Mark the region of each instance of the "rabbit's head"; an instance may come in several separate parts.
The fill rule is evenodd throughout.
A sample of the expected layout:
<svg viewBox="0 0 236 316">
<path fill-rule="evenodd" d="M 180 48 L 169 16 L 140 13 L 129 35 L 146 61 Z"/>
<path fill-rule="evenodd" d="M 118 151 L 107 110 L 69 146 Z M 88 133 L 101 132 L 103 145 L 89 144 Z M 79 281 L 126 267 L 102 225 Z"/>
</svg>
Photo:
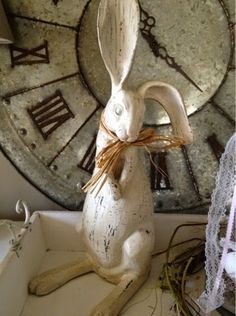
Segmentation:
<svg viewBox="0 0 236 316">
<path fill-rule="evenodd" d="M 145 110 L 144 99 L 149 98 L 156 100 L 164 107 L 170 117 L 175 135 L 184 138 L 186 142 L 192 142 L 192 134 L 189 125 L 182 98 L 177 90 L 173 87 L 164 83 L 155 81 L 145 82 L 142 86 L 135 90 L 129 89 L 127 83 L 127 79 L 132 65 L 138 37 L 140 14 L 138 0 L 101 0 L 99 8 L 97 27 L 100 51 L 107 70 L 110 75 L 112 86 L 112 95 L 108 102 L 104 112 L 105 123 L 110 130 L 115 133 L 120 140 L 125 141 L 132 142 L 137 139 L 143 123 Z"/>
<path fill-rule="evenodd" d="M 137 139 L 141 128 L 142 128 L 144 116 L 144 107 L 143 98 L 138 94 L 131 90 L 121 89 L 112 95 L 106 107 L 104 114 L 105 119 L 107 127 L 113 132 L 114 132 L 121 141 L 133 142 Z"/>
</svg>

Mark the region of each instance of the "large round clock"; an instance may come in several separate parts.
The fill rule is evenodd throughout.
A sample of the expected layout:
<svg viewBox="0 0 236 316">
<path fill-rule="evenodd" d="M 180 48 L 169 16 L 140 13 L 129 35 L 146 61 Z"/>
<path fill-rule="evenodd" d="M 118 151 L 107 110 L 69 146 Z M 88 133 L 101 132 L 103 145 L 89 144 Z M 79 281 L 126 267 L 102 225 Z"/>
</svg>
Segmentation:
<svg viewBox="0 0 236 316">
<path fill-rule="evenodd" d="M 8 0 L 5 5 L 15 38 L 14 45 L 0 47 L 0 77 L 1 83 L 0 128 L 0 141 L 3 151 L 23 175 L 48 196 L 68 209 L 77 210 L 81 208 L 84 198 L 81 187 L 89 178 L 94 166 L 95 142 L 99 118 L 110 93 L 110 81 L 99 53 L 96 31 L 96 19 L 99 0 L 26 0 Z M 145 154 L 143 158 L 150 176 L 150 183 L 153 191 L 156 210 L 174 212 L 205 212 L 208 206 L 219 159 L 225 144 L 234 131 L 234 67 L 233 62 L 234 40 L 233 32 L 234 20 L 234 0 L 209 0 L 140 0 L 140 32 L 134 66 L 130 75 L 130 83 L 137 86 L 147 80 L 158 80 L 170 83 L 180 90 L 183 95 L 194 136 L 194 143 L 181 149 L 153 154 L 153 158 L 164 172 L 161 173 L 154 168 Z M 148 101 L 145 121 L 145 125 L 155 127 L 160 134 L 167 134 L 171 132 L 168 116 L 158 104 Z"/>
</svg>

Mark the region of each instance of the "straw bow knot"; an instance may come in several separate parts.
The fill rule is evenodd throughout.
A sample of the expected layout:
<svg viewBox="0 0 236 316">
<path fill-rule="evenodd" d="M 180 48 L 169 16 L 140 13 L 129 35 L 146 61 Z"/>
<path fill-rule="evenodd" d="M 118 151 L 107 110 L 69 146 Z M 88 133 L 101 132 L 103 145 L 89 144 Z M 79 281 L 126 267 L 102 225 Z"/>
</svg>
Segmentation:
<svg viewBox="0 0 236 316">
<path fill-rule="evenodd" d="M 99 129 L 106 133 L 111 139 L 107 146 L 102 149 L 99 154 L 95 157 L 96 167 L 99 169 L 92 177 L 83 188 L 84 192 L 88 192 L 90 189 L 94 190 L 102 178 L 97 194 L 98 194 L 105 182 L 109 174 L 113 174 L 118 166 L 121 155 L 126 150 L 131 146 L 142 147 L 149 153 L 151 162 L 156 166 L 151 157 L 151 152 L 157 150 L 154 143 L 160 142 L 164 142 L 164 146 L 158 149 L 158 150 L 167 149 L 171 148 L 178 147 L 184 144 L 184 140 L 180 137 L 174 136 L 157 135 L 153 128 L 146 128 L 141 130 L 137 139 L 133 142 L 126 142 L 122 141 L 111 131 L 106 126 L 103 113 L 100 120 L 100 127 Z"/>
</svg>

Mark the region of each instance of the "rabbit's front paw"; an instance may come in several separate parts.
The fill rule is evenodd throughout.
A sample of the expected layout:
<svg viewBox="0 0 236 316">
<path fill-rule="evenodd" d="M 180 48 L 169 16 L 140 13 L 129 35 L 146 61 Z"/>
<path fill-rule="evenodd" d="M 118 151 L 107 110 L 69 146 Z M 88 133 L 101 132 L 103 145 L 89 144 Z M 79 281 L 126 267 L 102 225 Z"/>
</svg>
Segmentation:
<svg viewBox="0 0 236 316">
<path fill-rule="evenodd" d="M 63 282 L 59 274 L 51 271 L 49 271 L 44 273 L 32 279 L 29 284 L 29 291 L 30 293 L 35 295 L 40 296 L 46 295 L 53 291 L 59 287 L 63 284 Z"/>
<path fill-rule="evenodd" d="M 120 200 L 122 196 L 121 193 L 122 192 L 113 192 L 112 195 L 113 200 L 116 201 Z"/>
<path fill-rule="evenodd" d="M 48 294 L 49 292 L 50 291 L 46 291 L 47 279 L 45 277 L 41 276 L 38 276 L 34 278 L 30 281 L 28 288 L 29 288 L 29 293 L 32 294 L 39 296 Z"/>
<path fill-rule="evenodd" d="M 122 196 L 121 186 L 120 185 L 117 181 L 113 180 L 112 180 L 110 184 L 110 194 L 115 201 L 119 200 Z"/>
<path fill-rule="evenodd" d="M 120 187 L 118 187 L 115 191 L 114 189 L 113 196 L 114 200 L 116 201 L 120 199 L 121 199 L 122 195 Z"/>
<path fill-rule="evenodd" d="M 114 311 L 112 311 L 109 307 L 105 306 L 103 305 L 105 304 L 100 304 L 98 305 L 94 308 L 90 314 L 90 316 L 116 316 L 116 312 L 115 314 Z"/>
</svg>

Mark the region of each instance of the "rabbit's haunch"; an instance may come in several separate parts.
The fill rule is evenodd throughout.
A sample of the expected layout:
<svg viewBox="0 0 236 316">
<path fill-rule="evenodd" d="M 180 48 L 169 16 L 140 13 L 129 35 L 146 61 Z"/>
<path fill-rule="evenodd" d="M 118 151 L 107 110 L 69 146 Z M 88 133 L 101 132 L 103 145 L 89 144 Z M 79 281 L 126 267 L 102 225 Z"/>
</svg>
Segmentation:
<svg viewBox="0 0 236 316">
<path fill-rule="evenodd" d="M 108 129 L 105 123 L 103 113 L 102 113 L 100 121 L 100 129 L 111 137 L 111 141 L 109 143 L 97 156 L 95 160 L 96 166 L 99 170 L 92 177 L 83 188 L 84 192 L 86 192 L 91 189 L 94 190 L 102 179 L 99 187 L 96 194 L 98 194 L 105 182 L 109 174 L 111 174 L 115 172 L 120 159 L 121 154 L 130 146 L 144 147 L 149 154 L 151 162 L 154 164 L 155 168 L 158 168 L 153 161 L 151 157 L 151 152 L 157 150 L 154 145 L 157 142 L 165 142 L 163 147 L 158 148 L 158 150 L 169 149 L 169 148 L 178 147 L 184 144 L 183 138 L 175 136 L 171 136 L 159 135 L 155 134 L 155 130 L 151 128 L 142 129 L 139 134 L 138 138 L 133 142 L 126 142 L 122 141 L 112 132 Z"/>
</svg>

